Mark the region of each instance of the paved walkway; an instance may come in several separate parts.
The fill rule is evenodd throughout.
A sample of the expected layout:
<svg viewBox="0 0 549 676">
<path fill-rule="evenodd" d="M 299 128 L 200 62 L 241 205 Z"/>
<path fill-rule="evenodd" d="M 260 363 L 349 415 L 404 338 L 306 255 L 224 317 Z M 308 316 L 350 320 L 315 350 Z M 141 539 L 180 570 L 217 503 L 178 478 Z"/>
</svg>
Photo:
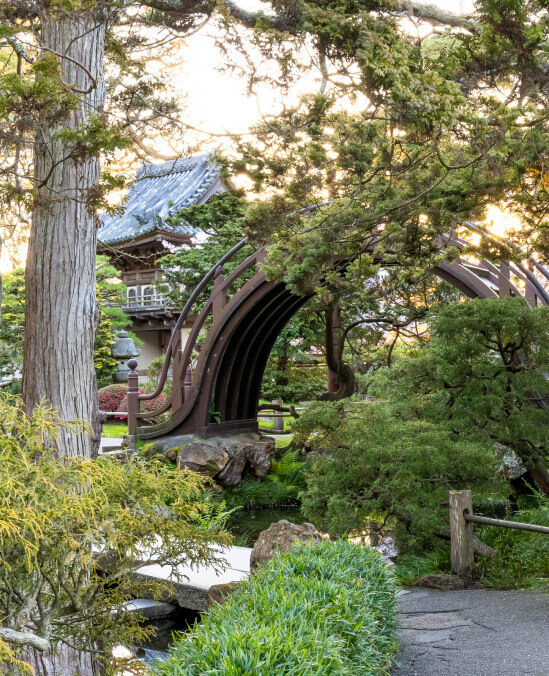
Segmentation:
<svg viewBox="0 0 549 676">
<path fill-rule="evenodd" d="M 467 590 L 463 591 L 441 592 L 425 590 L 415 590 L 399 598 L 402 649 L 398 657 L 398 666 L 391 671 L 392 676 L 549 676 L 549 594 L 512 591 Z"/>
</svg>

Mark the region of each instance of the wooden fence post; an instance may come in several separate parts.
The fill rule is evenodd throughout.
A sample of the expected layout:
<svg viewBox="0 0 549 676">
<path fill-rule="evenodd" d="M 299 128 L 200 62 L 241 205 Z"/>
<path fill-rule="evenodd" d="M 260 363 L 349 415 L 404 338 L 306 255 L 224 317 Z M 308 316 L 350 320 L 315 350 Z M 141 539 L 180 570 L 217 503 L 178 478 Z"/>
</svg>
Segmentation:
<svg viewBox="0 0 549 676">
<path fill-rule="evenodd" d="M 284 432 L 284 417 L 273 417 L 273 432 Z M 283 399 L 277 399 L 272 401 L 272 403 L 281 407 L 283 406 Z"/>
<path fill-rule="evenodd" d="M 451 567 L 453 572 L 457 574 L 465 574 L 471 571 L 474 561 L 473 534 L 473 524 L 465 520 L 464 515 L 465 512 L 472 514 L 472 495 L 471 490 L 464 490 L 462 491 L 450 491 L 449 495 L 450 509 L 451 558 Z"/>
</svg>

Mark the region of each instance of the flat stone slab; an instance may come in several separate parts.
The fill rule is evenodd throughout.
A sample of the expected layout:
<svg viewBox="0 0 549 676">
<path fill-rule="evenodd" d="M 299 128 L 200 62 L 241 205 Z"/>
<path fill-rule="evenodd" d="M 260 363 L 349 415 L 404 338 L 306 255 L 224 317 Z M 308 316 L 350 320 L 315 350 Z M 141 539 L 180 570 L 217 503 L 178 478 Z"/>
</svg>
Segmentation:
<svg viewBox="0 0 549 676">
<path fill-rule="evenodd" d="M 148 619 L 157 619 L 166 617 L 172 613 L 176 607 L 172 604 L 141 598 L 137 598 L 123 605 L 121 609 L 126 612 L 134 612 Z"/>
<path fill-rule="evenodd" d="M 99 452 L 101 454 L 107 453 L 113 451 L 122 449 L 122 443 L 123 439 L 121 438 L 101 437 Z"/>
<path fill-rule="evenodd" d="M 469 590 L 442 592 L 426 590 L 415 590 L 399 597 L 401 650 L 390 676 L 549 676 L 549 594 L 515 591 Z"/>
<path fill-rule="evenodd" d="M 169 582 L 173 590 L 163 595 L 163 601 L 177 604 L 182 607 L 203 612 L 207 610 L 209 605 L 208 593 L 211 586 L 242 581 L 248 577 L 250 570 L 250 562 L 251 548 L 233 546 L 231 547 L 218 547 L 219 557 L 225 560 L 228 566 L 222 571 L 213 566 L 177 566 L 177 575 L 171 566 L 162 566 L 157 564 L 145 565 L 137 570 L 137 574 L 146 578 Z M 178 580 L 179 575 L 186 576 Z"/>
</svg>

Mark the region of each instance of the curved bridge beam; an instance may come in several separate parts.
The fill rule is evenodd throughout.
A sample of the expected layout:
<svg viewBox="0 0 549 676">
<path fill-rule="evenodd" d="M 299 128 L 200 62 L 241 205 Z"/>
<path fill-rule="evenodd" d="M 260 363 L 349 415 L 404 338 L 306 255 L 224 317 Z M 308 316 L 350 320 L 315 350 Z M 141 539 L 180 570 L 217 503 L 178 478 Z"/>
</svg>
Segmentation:
<svg viewBox="0 0 549 676">
<path fill-rule="evenodd" d="M 264 259 L 265 249 L 258 249 L 224 280 L 222 274 L 222 264 L 245 244 L 245 239 L 214 267 L 191 296 L 173 333 L 160 384 L 156 392 L 146 395 L 128 394 L 128 412 L 130 432 L 146 440 L 162 436 L 199 433 L 202 437 L 243 432 L 257 432 L 257 409 L 263 372 L 274 343 L 289 320 L 311 298 L 294 295 L 283 283 L 270 282 L 256 265 Z M 454 262 L 441 261 L 431 270 L 435 275 L 448 282 L 470 298 L 523 296 L 533 305 L 549 305 L 549 273 L 536 261 L 528 260 L 515 264 L 503 262 L 498 265 L 485 260 L 474 262 L 461 256 Z M 179 326 L 189 314 L 194 299 L 212 278 L 214 282 L 214 291 L 195 321 L 186 343 L 182 348 Z M 162 389 L 173 353 L 173 388 L 167 404 L 153 413 L 139 412 L 139 401 L 153 398 Z M 213 319 L 191 378 L 190 367 L 192 353 L 206 320 L 211 314 Z M 453 235 L 446 235 L 440 239 L 439 248 L 456 247 L 462 251 L 468 249 L 469 243 Z M 257 272 L 227 301 L 232 283 L 255 266 Z M 169 419 L 158 425 L 136 427 L 140 422 L 170 410 Z"/>
</svg>

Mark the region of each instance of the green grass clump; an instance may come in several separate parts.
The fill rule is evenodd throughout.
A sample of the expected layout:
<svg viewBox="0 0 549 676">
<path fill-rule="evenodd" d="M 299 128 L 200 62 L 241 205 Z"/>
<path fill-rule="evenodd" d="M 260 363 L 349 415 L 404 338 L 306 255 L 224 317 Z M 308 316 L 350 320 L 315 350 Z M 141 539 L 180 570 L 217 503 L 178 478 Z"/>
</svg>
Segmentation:
<svg viewBox="0 0 549 676">
<path fill-rule="evenodd" d="M 549 589 L 549 535 L 525 531 L 487 526 L 474 531 L 479 538 L 499 552 L 495 558 L 482 559 L 479 563 L 482 574 L 481 583 L 487 586 L 503 589 Z M 549 526 L 549 500 L 540 494 L 538 506 L 530 509 L 520 510 L 505 519 L 544 526 Z"/>
<path fill-rule="evenodd" d="M 398 647 L 396 640 L 396 584 L 378 552 L 339 540 L 335 542 L 314 542 L 277 556 L 246 581 L 221 605 L 214 606 L 189 636 L 178 639 L 169 661 L 155 666 L 152 672 L 158 676 L 239 676 L 260 674 L 264 676 L 310 676 L 324 674 L 343 676 L 379 676 L 388 674 L 392 659 Z"/>
<path fill-rule="evenodd" d="M 128 434 L 128 429 L 126 423 L 120 424 L 103 424 L 102 433 L 102 437 L 113 438 L 122 438 Z"/>
<path fill-rule="evenodd" d="M 289 435 L 286 437 L 277 437 L 275 440 L 275 445 L 276 449 L 283 449 L 289 446 L 293 439 L 293 435 Z"/>
<path fill-rule="evenodd" d="M 422 556 L 418 555 L 410 554 L 398 556 L 395 562 L 395 574 L 400 584 L 405 587 L 413 586 L 418 579 L 429 574 L 450 573 L 449 565 L 449 552 L 442 549 L 429 552 Z"/>
</svg>

